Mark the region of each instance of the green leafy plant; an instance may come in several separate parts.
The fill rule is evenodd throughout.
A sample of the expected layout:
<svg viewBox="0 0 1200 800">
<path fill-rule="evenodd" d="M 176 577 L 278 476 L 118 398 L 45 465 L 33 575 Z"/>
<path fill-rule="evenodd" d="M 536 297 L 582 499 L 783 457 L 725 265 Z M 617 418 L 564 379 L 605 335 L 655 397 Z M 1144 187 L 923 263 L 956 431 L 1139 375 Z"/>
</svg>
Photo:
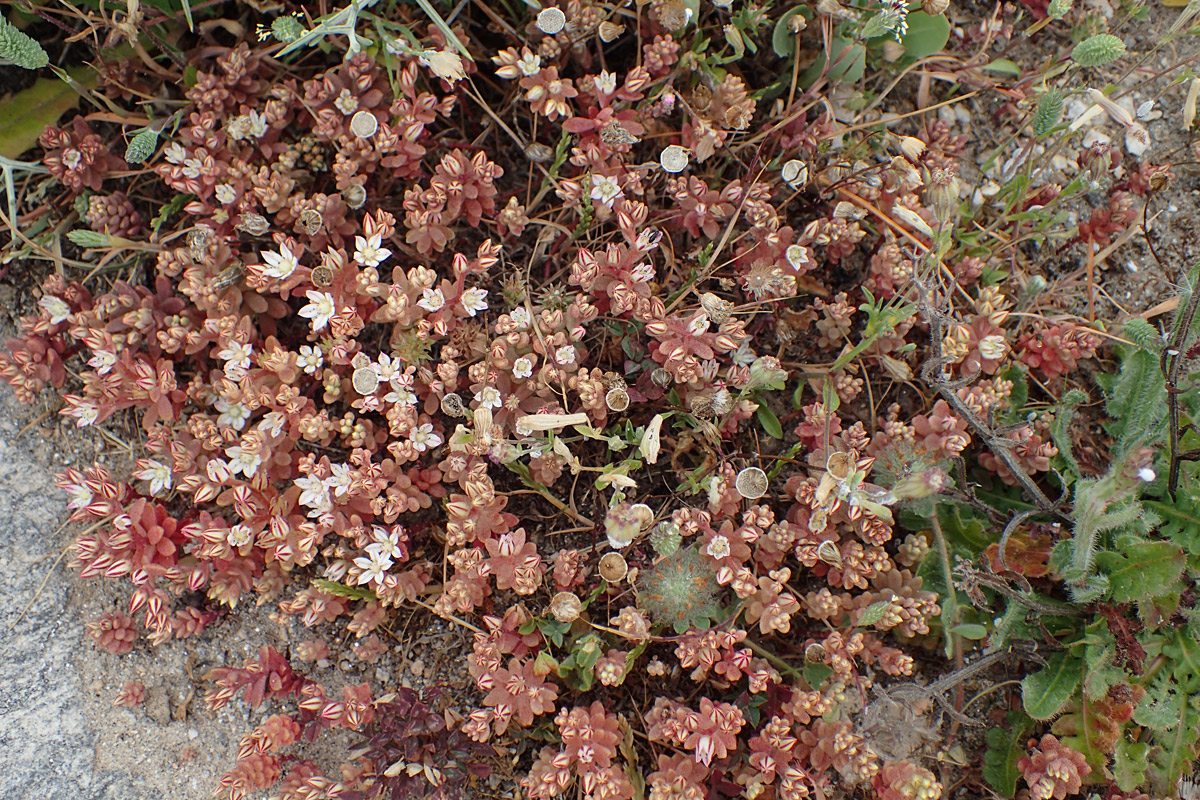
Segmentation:
<svg viewBox="0 0 1200 800">
<path fill-rule="evenodd" d="M 7 64 L 30 70 L 41 69 L 49 64 L 49 57 L 42 45 L 28 35 L 0 17 L 0 64 Z"/>
<path fill-rule="evenodd" d="M 689 628 L 706 629 L 721 612 L 715 600 L 718 588 L 714 571 L 693 547 L 677 551 L 643 572 L 639 580 L 639 602 L 657 624 L 669 625 L 676 633 L 685 633 Z"/>
</svg>

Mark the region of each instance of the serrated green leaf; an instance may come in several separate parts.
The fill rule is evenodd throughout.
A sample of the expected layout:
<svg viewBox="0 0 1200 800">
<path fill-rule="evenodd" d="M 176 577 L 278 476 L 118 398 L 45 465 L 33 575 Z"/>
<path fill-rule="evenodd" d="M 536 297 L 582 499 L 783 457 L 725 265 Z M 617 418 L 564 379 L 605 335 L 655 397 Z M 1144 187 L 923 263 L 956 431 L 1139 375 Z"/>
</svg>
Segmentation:
<svg viewBox="0 0 1200 800">
<path fill-rule="evenodd" d="M 1058 88 L 1052 88 L 1043 94 L 1038 103 L 1032 122 L 1032 127 L 1035 135 L 1039 138 L 1044 138 L 1049 135 L 1061 117 L 1064 105 L 1063 94 Z"/>
<path fill-rule="evenodd" d="M 1195 707 L 1196 697 L 1190 697 L 1182 692 L 1173 695 L 1172 702 L 1169 708 L 1173 717 L 1170 725 L 1164 729 L 1149 732 L 1152 745 L 1149 756 L 1149 772 L 1152 784 L 1159 793 L 1166 794 L 1173 790 L 1179 777 L 1191 773 L 1197 750 L 1198 725 L 1200 721 L 1200 714 Z"/>
<path fill-rule="evenodd" d="M 1028 676 L 1021 681 L 1023 706 L 1026 713 L 1035 720 L 1048 720 L 1059 714 L 1075 694 L 1083 680 L 1084 674 L 1084 667 L 1081 661 L 1065 652 L 1059 652 L 1052 655 L 1044 668 Z"/>
<path fill-rule="evenodd" d="M 39 69 L 49 64 L 49 57 L 42 45 L 25 33 L 7 22 L 5 18 L 0 15 L 0 64 L 10 64 L 24 69 L 33 70 Z"/>
<path fill-rule="evenodd" d="M 1073 0 L 1050 0 L 1047 10 L 1048 16 L 1056 20 L 1061 19 L 1069 12 L 1073 6 Z"/>
<path fill-rule="evenodd" d="M 1191 556 L 1200 556 L 1200 503 L 1195 492 L 1189 487 L 1181 487 L 1176 496 L 1174 503 L 1150 500 L 1142 502 L 1145 506 L 1155 512 L 1162 520 L 1158 533 L 1183 547 Z"/>
<path fill-rule="evenodd" d="M 1108 431 L 1117 438 L 1117 446 L 1114 451 L 1112 460 L 1116 460 L 1134 446 L 1151 446 L 1161 439 L 1165 430 L 1166 410 L 1166 398 L 1165 381 L 1156 356 L 1142 349 L 1125 349 L 1121 364 L 1121 369 L 1112 385 L 1111 392 L 1106 404 L 1106 410 L 1113 420 L 1108 426 Z"/>
<path fill-rule="evenodd" d="M 1111 596 L 1116 602 L 1125 603 L 1156 597 L 1172 589 L 1182 574 L 1186 561 L 1184 554 L 1177 544 L 1163 541 L 1146 541 L 1129 544 L 1121 548 L 1120 552 L 1104 551 L 1096 553 L 1095 562 L 1097 569 L 1108 577 Z"/>
<path fill-rule="evenodd" d="M 778 418 L 764 403 L 760 403 L 756 412 L 756 416 L 759 423 L 763 428 L 767 434 L 776 439 L 783 439 L 783 431 L 781 422 Z"/>
<path fill-rule="evenodd" d="M 81 229 L 77 229 L 67 232 L 67 237 L 70 241 L 80 247 L 89 248 L 101 248 L 110 246 L 113 240 L 110 235 L 89 230 Z"/>
<path fill-rule="evenodd" d="M 989 730 L 986 737 L 988 746 L 983 759 L 983 777 L 990 787 L 998 794 L 1009 799 L 1015 794 L 1017 783 L 1022 775 L 1016 763 L 1026 755 L 1025 738 L 1032 726 L 1031 721 L 1027 716 L 1019 712 L 1011 712 L 1007 715 L 1004 727 L 994 727 Z"/>
<path fill-rule="evenodd" d="M 157 148 L 158 132 L 149 128 L 145 128 L 137 132 L 130 140 L 127 146 L 125 157 L 126 162 L 132 165 L 142 163 L 151 157 Z"/>
<path fill-rule="evenodd" d="M 79 104 L 81 98 L 69 85 L 56 78 L 41 78 L 28 88 L 0 99 L 0 106 L 6 110 L 0 117 L 0 156 L 15 160 L 24 152 L 37 144 L 38 138 L 46 126 L 56 123 L 65 112 Z M 88 88 L 94 86 L 98 80 L 98 73 L 86 67 L 73 67 L 66 71 L 75 81 Z"/>
<path fill-rule="evenodd" d="M 866 608 L 857 623 L 859 627 L 868 627 L 874 625 L 882 619 L 893 603 L 889 600 L 884 600 L 873 603 Z"/>
</svg>

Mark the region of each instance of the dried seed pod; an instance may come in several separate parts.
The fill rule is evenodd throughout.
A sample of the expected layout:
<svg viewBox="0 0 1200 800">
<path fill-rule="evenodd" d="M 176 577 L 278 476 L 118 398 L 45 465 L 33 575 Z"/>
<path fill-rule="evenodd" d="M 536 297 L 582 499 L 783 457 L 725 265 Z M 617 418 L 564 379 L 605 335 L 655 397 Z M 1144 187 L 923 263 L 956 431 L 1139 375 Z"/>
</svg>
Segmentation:
<svg viewBox="0 0 1200 800">
<path fill-rule="evenodd" d="M 603 127 L 600 132 L 601 141 L 605 144 L 611 147 L 626 145 L 631 145 L 637 143 L 639 139 L 617 122 L 613 121 Z"/>
<path fill-rule="evenodd" d="M 343 200 L 349 208 L 354 209 L 360 208 L 365 204 L 366 196 L 366 190 L 361 184 L 351 184 L 341 191 L 341 196 Z"/>
<path fill-rule="evenodd" d="M 849 201 L 839 201 L 835 206 L 832 217 L 835 219 L 858 220 L 863 219 L 867 212 Z"/>
<path fill-rule="evenodd" d="M 719 417 L 729 413 L 733 410 L 734 402 L 732 394 L 725 388 L 721 388 L 714 393 L 712 397 L 712 412 Z"/>
<path fill-rule="evenodd" d="M 442 398 L 440 405 L 442 412 L 448 416 L 458 418 L 466 416 L 466 409 L 461 397 L 456 393 L 449 393 Z"/>
<path fill-rule="evenodd" d="M 602 578 L 611 583 L 618 583 L 624 579 L 628 573 L 628 565 L 625 559 L 620 553 L 614 552 L 609 552 L 600 559 L 599 566 L 599 572 Z"/>
<path fill-rule="evenodd" d="M 839 548 L 833 541 L 827 540 L 818 545 L 817 554 L 818 558 L 823 562 L 838 569 L 842 568 L 843 564 L 842 556 Z"/>
<path fill-rule="evenodd" d="M 796 189 L 801 189 L 808 183 L 808 169 L 804 162 L 797 159 L 793 159 L 786 162 L 782 165 L 780 174 L 782 179 L 791 186 Z"/>
<path fill-rule="evenodd" d="M 709 392 L 703 392 L 690 397 L 689 402 L 689 407 L 692 415 L 698 419 L 705 419 L 710 418 L 716 414 L 713 408 L 713 393 Z"/>
<path fill-rule="evenodd" d="M 372 112 L 361 110 L 355 113 L 351 119 L 350 124 L 351 131 L 358 137 L 362 139 L 367 139 L 373 137 L 378 130 L 379 124 L 378 120 Z"/>
<path fill-rule="evenodd" d="M 653 370 L 651 374 L 651 381 L 659 387 L 664 389 L 670 386 L 673 382 L 673 378 L 670 372 L 664 368 L 658 367 Z"/>
<path fill-rule="evenodd" d="M 379 376 L 375 371 L 369 367 L 361 367 L 354 370 L 352 377 L 352 384 L 356 392 L 364 396 L 372 395 L 377 389 L 379 385 Z"/>
<path fill-rule="evenodd" d="M 310 208 L 304 210 L 300 213 L 298 221 L 305 232 L 309 237 L 314 237 L 319 233 L 323 225 L 323 218 L 319 211 Z"/>
<path fill-rule="evenodd" d="M 664 170 L 670 173 L 678 173 L 687 168 L 690 158 L 688 150 L 680 145 L 669 145 L 661 151 L 659 160 L 660 164 Z"/>
<path fill-rule="evenodd" d="M 268 232 L 270 225 L 269 221 L 262 215 L 252 212 L 245 212 L 242 216 L 236 228 L 253 236 L 261 236 Z"/>
<path fill-rule="evenodd" d="M 646 503 L 637 503 L 630 506 L 630 511 L 640 519 L 642 532 L 646 530 L 654 523 L 654 512 Z"/>
<path fill-rule="evenodd" d="M 743 498 L 753 500 L 763 497 L 766 493 L 769 484 L 768 477 L 764 471 L 757 467 L 746 467 L 738 473 L 735 482 L 735 489 Z"/>
<path fill-rule="evenodd" d="M 209 243 L 213 237 L 212 230 L 206 227 L 197 227 L 188 233 L 186 240 L 189 252 L 193 260 L 199 263 L 203 261 Z"/>
<path fill-rule="evenodd" d="M 710 292 L 706 292 L 700 295 L 699 301 L 701 306 L 705 311 L 714 325 L 721 325 L 728 320 L 734 307 L 733 303 L 729 302 Z"/>
<path fill-rule="evenodd" d="M 945 12 L 949 5 L 949 0 L 922 0 L 922 10 L 930 16 L 937 16 Z"/>
<path fill-rule="evenodd" d="M 548 7 L 539 12 L 536 23 L 539 30 L 549 35 L 553 35 L 559 33 L 565 28 L 567 20 L 565 13 L 560 9 L 556 7 Z"/>
<path fill-rule="evenodd" d="M 814 642 L 808 645 L 805 649 L 805 660 L 811 663 L 820 663 L 825 661 L 826 655 L 826 651 L 822 644 Z"/>
<path fill-rule="evenodd" d="M 623 412 L 630 406 L 630 399 L 627 390 L 623 387 L 618 386 L 611 389 L 606 393 L 605 400 L 607 407 L 611 410 L 617 412 Z"/>
<path fill-rule="evenodd" d="M 212 288 L 218 291 L 233 286 L 242 280 L 246 273 L 244 265 L 240 262 L 235 262 L 220 272 L 213 281 Z"/>
<path fill-rule="evenodd" d="M 606 43 L 610 43 L 619 37 L 625 30 L 625 25 L 611 22 L 606 20 L 600 23 L 597 30 L 602 41 Z"/>
<path fill-rule="evenodd" d="M 525 147 L 525 156 L 535 163 L 548 163 L 554 158 L 554 150 L 550 147 L 544 144 L 537 142 L 533 142 Z"/>
<path fill-rule="evenodd" d="M 850 475 L 854 469 L 856 464 L 854 456 L 846 452 L 834 452 L 827 459 L 826 469 L 833 478 L 840 482 L 846 480 Z"/>
<path fill-rule="evenodd" d="M 318 265 L 311 270 L 310 279 L 314 286 L 318 288 L 327 288 L 333 284 L 335 277 L 335 273 L 330 267 L 323 265 Z"/>
<path fill-rule="evenodd" d="M 555 594 L 550 603 L 550 610 L 552 615 L 559 622 L 566 624 L 571 623 L 578 619 L 582 611 L 582 602 L 579 597 L 572 593 L 564 591 Z"/>
<path fill-rule="evenodd" d="M 663 0 L 655 6 L 659 21 L 667 30 L 674 31 L 686 25 L 691 16 L 691 11 L 682 0 Z"/>
</svg>

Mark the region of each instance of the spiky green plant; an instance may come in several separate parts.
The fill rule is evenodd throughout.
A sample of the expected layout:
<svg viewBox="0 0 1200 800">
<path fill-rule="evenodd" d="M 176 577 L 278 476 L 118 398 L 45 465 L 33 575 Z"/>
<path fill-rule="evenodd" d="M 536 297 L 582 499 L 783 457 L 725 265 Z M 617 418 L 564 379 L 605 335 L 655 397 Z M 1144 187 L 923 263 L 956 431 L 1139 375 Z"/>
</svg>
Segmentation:
<svg viewBox="0 0 1200 800">
<path fill-rule="evenodd" d="M 0 64 L 14 65 L 26 69 L 39 69 L 48 65 L 49 61 L 49 56 L 42 46 L 35 40 L 0 17 Z"/>
<path fill-rule="evenodd" d="M 664 558 L 651 568 L 643 571 L 639 583 L 639 601 L 642 608 L 649 613 L 656 623 L 669 625 L 678 633 L 684 633 L 690 628 L 707 629 L 721 611 L 715 600 L 718 586 L 713 568 L 691 547 Z"/>
</svg>

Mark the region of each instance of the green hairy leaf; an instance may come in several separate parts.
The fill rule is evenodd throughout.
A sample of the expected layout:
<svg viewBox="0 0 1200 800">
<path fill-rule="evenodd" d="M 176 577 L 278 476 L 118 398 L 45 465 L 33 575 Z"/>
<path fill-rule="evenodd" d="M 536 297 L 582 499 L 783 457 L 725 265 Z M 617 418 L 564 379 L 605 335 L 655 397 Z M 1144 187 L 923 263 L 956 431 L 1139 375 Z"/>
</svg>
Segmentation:
<svg viewBox="0 0 1200 800">
<path fill-rule="evenodd" d="M 1081 661 L 1065 652 L 1059 652 L 1052 655 L 1043 669 L 1026 677 L 1021 683 L 1024 711 L 1035 720 L 1048 720 L 1060 713 L 1075 694 L 1084 679 L 1084 666 Z"/>
<path fill-rule="evenodd" d="M 349 599 L 362 600 L 376 600 L 377 598 L 373 591 L 364 587 L 352 587 L 335 581 L 320 579 L 314 579 L 313 584 L 316 588 L 328 594 Z"/>
<path fill-rule="evenodd" d="M 1163 339 L 1158 329 L 1142 318 L 1133 318 L 1124 323 L 1123 330 L 1124 336 L 1131 341 L 1141 349 L 1157 355 L 1163 347 Z"/>
<path fill-rule="evenodd" d="M 35 40 L 0 17 L 0 63 L 5 63 L 26 69 L 35 70 L 47 66 L 49 62 L 49 56 L 42 46 Z"/>
<path fill-rule="evenodd" d="M 86 248 L 101 248 L 111 246 L 112 242 L 112 237 L 106 234 L 88 230 L 80 229 L 68 231 L 67 237 L 70 241 L 78 246 Z"/>
<path fill-rule="evenodd" d="M 139 131 L 130 140 L 126 150 L 125 157 L 126 162 L 130 164 L 139 164 L 144 162 L 152 156 L 157 148 L 158 135 L 156 131 L 147 128 Z"/>
<path fill-rule="evenodd" d="M 1073 6 L 1073 0 L 1051 0 L 1047 10 L 1048 16 L 1054 19 L 1062 19 L 1066 14 L 1070 12 Z"/>
<path fill-rule="evenodd" d="M 1017 766 L 1018 759 L 1026 755 L 1025 738 L 1031 726 L 1031 720 L 1025 715 L 1019 712 L 1011 712 L 1007 715 L 1004 727 L 992 727 L 987 734 L 987 750 L 984 756 L 982 774 L 989 786 L 998 794 L 1006 798 L 1011 798 L 1015 793 L 1021 774 Z"/>
<path fill-rule="evenodd" d="M 1095 558 L 1097 568 L 1108 576 L 1112 598 L 1117 602 L 1124 603 L 1159 596 L 1173 589 L 1182 574 L 1186 560 L 1183 552 L 1175 543 L 1159 541 L 1142 541 L 1120 547 L 1120 552 L 1106 551 L 1097 553 Z"/>
<path fill-rule="evenodd" d="M 1043 94 L 1039 101 L 1033 118 L 1032 125 L 1035 136 L 1039 138 L 1045 138 L 1059 122 L 1063 111 L 1064 103 L 1062 92 L 1056 88 L 1053 88 Z"/>
</svg>

